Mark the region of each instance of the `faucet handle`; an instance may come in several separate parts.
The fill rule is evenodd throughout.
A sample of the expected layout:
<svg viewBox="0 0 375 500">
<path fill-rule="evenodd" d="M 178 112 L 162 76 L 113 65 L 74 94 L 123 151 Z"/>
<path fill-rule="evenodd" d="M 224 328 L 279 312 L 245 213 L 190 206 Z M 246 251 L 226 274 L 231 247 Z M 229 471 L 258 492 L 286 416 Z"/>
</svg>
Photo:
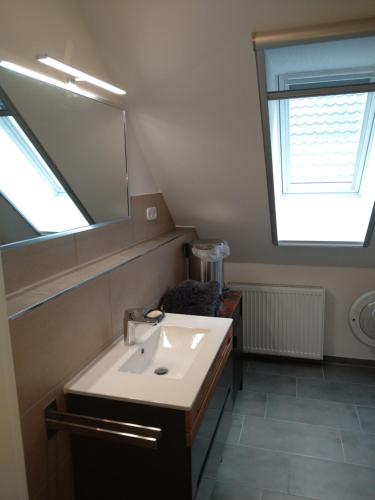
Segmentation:
<svg viewBox="0 0 375 500">
<path fill-rule="evenodd" d="M 133 309 L 129 309 L 125 311 L 125 313 L 130 321 L 142 321 L 146 312 L 146 310 L 142 308 L 135 308 Z"/>
<path fill-rule="evenodd" d="M 165 315 L 163 311 L 156 310 L 138 309 L 126 309 L 124 313 L 124 339 L 126 345 L 131 345 L 135 343 L 134 335 L 135 323 L 147 323 L 155 326 L 163 319 Z"/>
</svg>

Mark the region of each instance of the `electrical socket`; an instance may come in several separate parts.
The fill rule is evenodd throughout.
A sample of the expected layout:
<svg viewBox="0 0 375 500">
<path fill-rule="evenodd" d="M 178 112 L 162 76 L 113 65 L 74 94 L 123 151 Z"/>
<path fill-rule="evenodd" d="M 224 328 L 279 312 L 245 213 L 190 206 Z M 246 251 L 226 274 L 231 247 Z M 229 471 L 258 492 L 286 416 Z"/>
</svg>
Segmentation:
<svg viewBox="0 0 375 500">
<path fill-rule="evenodd" d="M 152 220 L 156 220 L 158 215 L 157 212 L 157 208 L 155 207 L 148 207 L 146 210 L 146 216 L 147 220 L 152 221 Z"/>
</svg>

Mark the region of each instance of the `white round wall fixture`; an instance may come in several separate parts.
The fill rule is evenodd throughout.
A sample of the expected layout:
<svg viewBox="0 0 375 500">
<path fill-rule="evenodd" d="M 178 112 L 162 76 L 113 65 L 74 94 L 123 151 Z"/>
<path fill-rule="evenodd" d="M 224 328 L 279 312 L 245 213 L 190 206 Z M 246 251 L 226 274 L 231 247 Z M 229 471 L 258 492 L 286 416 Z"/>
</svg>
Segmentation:
<svg viewBox="0 0 375 500">
<path fill-rule="evenodd" d="M 355 336 L 363 343 L 372 347 L 375 347 L 375 289 L 362 295 L 352 304 L 349 315 L 349 320 L 351 328 Z"/>
</svg>

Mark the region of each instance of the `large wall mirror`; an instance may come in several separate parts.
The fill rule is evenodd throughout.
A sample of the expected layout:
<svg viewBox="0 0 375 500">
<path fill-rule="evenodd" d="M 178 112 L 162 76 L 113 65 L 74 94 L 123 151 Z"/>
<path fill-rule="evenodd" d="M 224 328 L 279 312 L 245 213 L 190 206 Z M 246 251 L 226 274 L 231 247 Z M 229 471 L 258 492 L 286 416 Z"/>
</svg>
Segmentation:
<svg viewBox="0 0 375 500">
<path fill-rule="evenodd" d="M 45 237 L 118 219 L 129 217 L 129 202 L 126 157 L 125 112 L 119 108 L 19 74 L 0 67 L 0 245 L 6 245 L 35 238 Z"/>
</svg>

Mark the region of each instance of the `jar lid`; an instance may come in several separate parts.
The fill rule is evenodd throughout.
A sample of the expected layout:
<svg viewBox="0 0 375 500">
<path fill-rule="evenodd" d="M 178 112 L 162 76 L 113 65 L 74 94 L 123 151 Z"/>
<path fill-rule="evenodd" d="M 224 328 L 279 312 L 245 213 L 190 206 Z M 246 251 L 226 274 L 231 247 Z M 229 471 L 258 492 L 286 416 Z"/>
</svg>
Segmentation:
<svg viewBox="0 0 375 500">
<path fill-rule="evenodd" d="M 190 243 L 191 253 L 203 261 L 212 262 L 216 262 L 222 260 L 230 255 L 230 251 L 228 243 L 224 240 L 214 239 L 203 239 L 199 240 L 195 240 Z"/>
<path fill-rule="evenodd" d="M 190 245 L 192 248 L 196 248 L 202 250 L 209 250 L 219 246 L 226 246 L 228 245 L 226 241 L 225 240 L 215 239 L 198 239 L 191 242 Z"/>
</svg>

